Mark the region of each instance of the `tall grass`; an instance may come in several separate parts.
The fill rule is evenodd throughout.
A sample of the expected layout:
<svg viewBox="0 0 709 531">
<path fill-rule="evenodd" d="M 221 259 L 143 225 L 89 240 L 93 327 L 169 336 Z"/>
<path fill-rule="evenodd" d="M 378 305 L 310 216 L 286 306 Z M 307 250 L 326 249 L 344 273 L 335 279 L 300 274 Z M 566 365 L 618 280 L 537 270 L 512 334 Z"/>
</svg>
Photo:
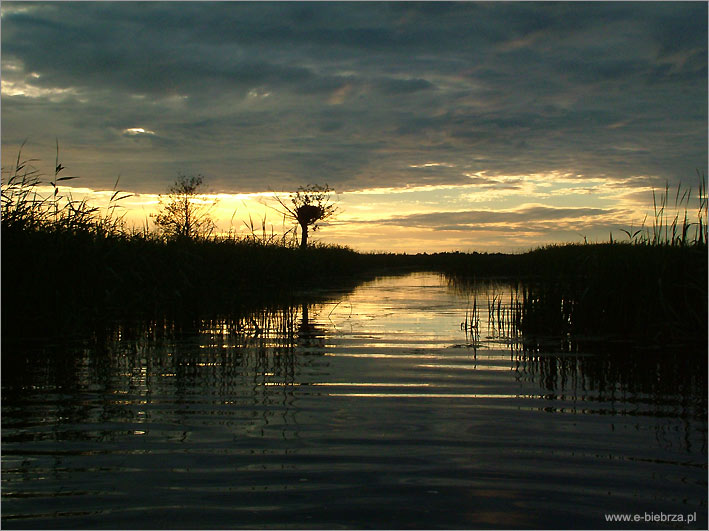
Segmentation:
<svg viewBox="0 0 709 531">
<path fill-rule="evenodd" d="M 489 320 L 499 326 L 512 325 L 528 341 L 542 343 L 551 338 L 560 339 L 565 349 L 580 341 L 631 340 L 648 344 L 687 343 L 707 345 L 707 195 L 706 182 L 702 174 L 696 192 L 681 186 L 672 191 L 667 185 L 663 192 L 653 194 L 652 224 L 633 231 L 625 231 L 629 238 L 626 242 L 611 241 L 607 243 L 552 245 L 515 256 L 458 256 L 442 267 L 455 280 L 486 277 L 493 267 L 500 275 L 521 281 L 519 297 L 509 304 L 510 317 L 501 311 L 502 301 L 493 297 L 488 303 Z"/>
<path fill-rule="evenodd" d="M 645 227 L 646 219 L 638 230 L 633 232 L 623 229 L 632 243 L 650 245 L 707 246 L 707 184 L 705 175 L 698 172 L 698 185 L 696 191 L 696 197 L 693 197 L 692 188 L 686 187 L 679 183 L 673 195 L 668 182 L 665 186 L 664 191 L 658 193 L 654 188 L 652 194 L 653 200 L 652 227 Z M 694 209 L 692 205 L 693 200 L 695 204 Z"/>
<path fill-rule="evenodd" d="M 116 188 L 107 207 L 100 209 L 65 193 L 61 184 L 76 177 L 65 177 L 58 146 L 54 170 L 45 177 L 34 166 L 37 160 L 23 158 L 21 148 L 14 166 L 3 172 L 1 217 L 2 235 L 2 317 L 3 338 L 58 336 L 96 330 L 116 318 L 195 318 L 206 313 L 227 312 L 287 299 L 296 291 L 337 281 L 346 284 L 366 272 L 365 257 L 344 247 L 316 245 L 299 250 L 288 238 L 265 232 L 265 220 L 260 234 L 254 229 L 248 237 L 240 238 L 235 235 L 195 239 L 167 239 L 145 227 L 141 230 L 128 229 L 123 220 L 119 201 L 127 196 Z"/>
<path fill-rule="evenodd" d="M 5 234 L 20 231 L 71 232 L 89 232 L 104 236 L 112 236 L 123 235 L 126 230 L 123 215 L 120 211 L 120 201 L 130 196 L 119 191 L 117 179 L 109 204 L 104 211 L 94 206 L 89 205 L 86 199 L 76 200 L 70 193 L 65 195 L 61 188 L 61 183 L 78 178 L 74 176 L 65 176 L 61 174 L 66 168 L 60 163 L 58 142 L 56 148 L 56 157 L 53 173 L 47 178 L 33 165 L 38 159 L 24 159 L 22 153 L 24 143 L 19 149 L 15 165 L 4 172 L 2 183 L 2 204 L 0 212 L 2 223 L 2 229 Z M 51 192 L 42 194 L 39 189 L 43 183 L 43 176 L 51 188 Z"/>
<path fill-rule="evenodd" d="M 541 272 L 524 284 L 521 330 L 527 335 L 550 336 L 605 340 L 610 338 L 641 340 L 646 343 L 688 342 L 705 343 L 707 339 L 707 257 L 705 244 L 686 244 L 628 244 L 564 245 L 537 250 L 523 257 L 523 269 Z"/>
<path fill-rule="evenodd" d="M 108 207 L 100 209 L 65 193 L 61 184 L 76 177 L 64 175 L 58 144 L 54 167 L 46 178 L 34 166 L 37 160 L 24 158 L 20 149 L 15 164 L 3 173 L 1 218 L 2 234 L 2 338 L 51 336 L 96 331 L 115 318 L 178 318 L 188 321 L 206 315 L 239 312 L 280 301 L 291 302 L 295 293 L 324 285 L 347 286 L 385 271 L 435 270 L 458 278 L 507 277 L 522 281 L 516 315 L 506 316 L 503 301 L 495 299 L 487 304 L 488 328 L 509 336 L 514 329 L 530 335 L 643 337 L 652 341 L 680 340 L 689 337 L 705 341 L 707 324 L 707 191 L 703 178 L 696 194 L 679 188 L 673 195 L 667 186 L 663 194 L 655 195 L 652 226 L 629 234 L 628 242 L 590 245 L 556 245 L 517 255 L 476 253 L 398 254 L 362 254 L 340 246 L 312 245 L 300 250 L 292 232 L 267 230 L 267 219 L 249 222 L 250 235 L 239 237 L 234 230 L 228 236 L 168 240 L 147 228 L 128 229 L 122 219 L 120 201 L 128 196 L 115 187 Z M 475 333 L 484 306 L 476 301 L 465 330 Z M 50 184 L 49 193 L 40 193 L 44 179 Z M 698 213 L 691 212 L 691 204 L 698 204 Z"/>
</svg>

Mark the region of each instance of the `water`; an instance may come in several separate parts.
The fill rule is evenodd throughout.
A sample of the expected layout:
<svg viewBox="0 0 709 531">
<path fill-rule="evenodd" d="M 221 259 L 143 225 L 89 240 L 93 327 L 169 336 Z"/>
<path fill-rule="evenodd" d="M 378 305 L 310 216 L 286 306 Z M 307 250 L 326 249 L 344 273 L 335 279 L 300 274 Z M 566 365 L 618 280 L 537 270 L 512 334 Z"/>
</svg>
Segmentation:
<svg viewBox="0 0 709 531">
<path fill-rule="evenodd" d="M 707 357 L 684 352 L 627 351 L 623 356 L 588 351 L 546 352 L 524 349 L 493 327 L 484 306 L 475 338 L 460 328 L 474 301 L 483 307 L 491 292 L 506 294 L 504 285 L 486 285 L 476 294 L 456 292 L 435 274 L 382 278 L 320 304 L 293 308 L 283 314 L 262 314 L 247 322 L 214 321 L 191 333 L 164 335 L 126 330 L 103 346 L 46 347 L 39 352 L 3 350 L 2 443 L 2 525 L 7 528 L 552 528 L 654 527 L 707 528 Z M 633 524 L 608 523 L 606 513 L 639 514 L 643 521 Z M 692 525 L 644 521 L 648 518 L 697 517 Z"/>
</svg>

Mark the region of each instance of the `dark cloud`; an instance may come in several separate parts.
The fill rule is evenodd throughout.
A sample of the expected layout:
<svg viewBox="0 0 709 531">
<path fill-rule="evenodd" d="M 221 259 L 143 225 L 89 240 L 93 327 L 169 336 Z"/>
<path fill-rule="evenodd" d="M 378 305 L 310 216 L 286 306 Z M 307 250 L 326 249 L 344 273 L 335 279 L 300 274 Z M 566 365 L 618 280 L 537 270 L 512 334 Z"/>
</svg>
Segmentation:
<svg viewBox="0 0 709 531">
<path fill-rule="evenodd" d="M 557 223 L 562 220 L 581 221 L 588 222 L 588 218 L 602 218 L 617 212 L 613 209 L 591 208 L 560 208 L 541 206 L 535 206 L 512 211 L 471 210 L 458 212 L 439 212 L 392 217 L 368 221 L 367 223 L 373 223 L 409 227 L 428 228 L 434 230 L 451 230 L 492 229 L 496 226 L 502 226 L 507 230 L 527 229 L 543 222 Z M 543 225 L 547 231 L 549 226 Z"/>
<path fill-rule="evenodd" d="M 430 82 L 424 79 L 419 78 L 407 79 L 399 79 L 391 78 L 379 80 L 377 84 L 379 89 L 386 94 L 397 95 L 403 95 L 408 93 L 431 89 L 436 87 Z"/>
<path fill-rule="evenodd" d="M 6 2 L 2 4 L 3 158 L 25 138 L 47 150 L 58 137 L 90 186 L 110 182 L 121 172 L 125 184 L 141 191 L 157 191 L 174 177 L 175 168 L 204 173 L 222 191 L 256 191 L 267 183 L 276 189 L 322 179 L 345 191 L 385 185 L 389 186 L 466 183 L 465 172 L 486 170 L 491 175 L 556 171 L 624 179 L 632 175 L 649 175 L 668 180 L 688 179 L 707 162 L 707 7 L 706 3 L 543 3 L 397 2 L 393 3 L 149 2 Z M 452 164 L 425 171 L 408 167 L 434 160 Z M 127 135 L 130 128 L 142 128 L 155 134 Z"/>
</svg>

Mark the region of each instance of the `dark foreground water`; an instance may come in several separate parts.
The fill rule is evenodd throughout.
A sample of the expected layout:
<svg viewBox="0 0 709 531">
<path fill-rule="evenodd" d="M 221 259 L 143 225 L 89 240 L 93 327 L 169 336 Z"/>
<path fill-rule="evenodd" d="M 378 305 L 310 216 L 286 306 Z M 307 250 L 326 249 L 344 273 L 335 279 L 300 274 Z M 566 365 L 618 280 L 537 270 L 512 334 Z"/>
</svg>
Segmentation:
<svg viewBox="0 0 709 531">
<path fill-rule="evenodd" d="M 200 331 L 162 336 L 153 329 L 123 335 L 103 347 L 47 347 L 37 354 L 21 349 L 3 350 L 2 439 L 2 525 L 6 528 L 487 528 L 707 528 L 707 356 L 681 350 L 633 350 L 611 354 L 551 346 L 542 352 L 511 345 L 487 325 L 489 292 L 503 293 L 503 287 L 488 286 L 475 296 L 457 293 L 435 274 L 380 279 L 325 303 L 278 314 L 261 314 L 248 321 L 204 323 Z M 473 300 L 483 307 L 478 337 L 472 338 L 460 329 Z M 637 515 L 639 523 L 609 522 L 610 515 Z"/>
</svg>

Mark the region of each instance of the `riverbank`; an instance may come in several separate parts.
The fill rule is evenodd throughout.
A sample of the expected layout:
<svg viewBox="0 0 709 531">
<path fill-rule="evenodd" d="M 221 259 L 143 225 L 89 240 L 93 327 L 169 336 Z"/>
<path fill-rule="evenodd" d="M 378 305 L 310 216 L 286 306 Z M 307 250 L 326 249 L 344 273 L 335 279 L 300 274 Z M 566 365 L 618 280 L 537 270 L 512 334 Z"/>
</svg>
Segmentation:
<svg viewBox="0 0 709 531">
<path fill-rule="evenodd" d="M 378 275 L 418 271 L 437 272 L 464 286 L 480 279 L 502 278 L 519 283 L 517 300 L 510 301 L 511 320 L 522 334 L 544 336 L 606 336 L 662 342 L 690 339 L 695 342 L 707 341 L 707 197 L 705 180 L 700 177 L 696 216 L 689 214 L 690 191 L 678 187 L 673 208 L 668 188 L 653 200 L 654 215 L 649 226 L 630 233 L 626 242 L 551 245 L 519 254 L 461 252 L 425 254 L 360 253 L 344 246 L 311 245 L 301 249 L 285 238 L 254 232 L 246 237 L 185 231 L 161 232 L 126 228 L 118 205 L 126 196 L 116 188 L 105 210 L 63 196 L 58 183 L 75 177 L 60 177 L 59 147 L 53 181 L 54 193 L 45 197 L 38 193 L 39 175 L 18 153 L 16 168 L 3 184 L 1 247 L 2 255 L 2 340 L 91 335 L 119 320 L 163 319 L 186 322 L 222 315 L 245 314 L 260 307 L 305 303 L 314 292 L 349 289 Z M 187 194 L 169 210 L 171 222 L 199 219 L 199 209 Z"/>
<path fill-rule="evenodd" d="M 153 318 L 183 319 L 245 311 L 267 305 L 291 303 L 297 295 L 317 290 L 354 288 L 357 284 L 381 274 L 414 271 L 431 271 L 444 274 L 460 285 L 487 278 L 505 278 L 520 282 L 519 298 L 514 302 L 521 332 L 543 336 L 586 336 L 641 337 L 649 341 L 706 340 L 707 304 L 707 256 L 706 243 L 680 246 L 619 243 L 550 246 L 519 254 L 482 253 L 388 254 L 359 253 L 345 247 L 318 245 L 303 249 L 251 240 L 217 239 L 167 241 L 147 234 L 103 233 L 93 230 L 70 230 L 58 227 L 30 230 L 2 227 L 2 317 L 3 339 L 62 336 L 90 333 L 116 319 Z"/>
<path fill-rule="evenodd" d="M 527 339 L 566 338 L 570 340 L 630 340 L 647 345 L 678 344 L 689 343 L 707 345 L 707 244 L 679 245 L 651 245 L 624 243 L 572 244 L 545 247 L 522 254 L 496 257 L 501 275 L 518 281 L 518 296 L 508 303 L 509 318 Z M 474 258 L 462 256 L 445 270 L 454 282 L 465 287 L 484 277 L 491 269 L 476 269 Z"/>
</svg>

